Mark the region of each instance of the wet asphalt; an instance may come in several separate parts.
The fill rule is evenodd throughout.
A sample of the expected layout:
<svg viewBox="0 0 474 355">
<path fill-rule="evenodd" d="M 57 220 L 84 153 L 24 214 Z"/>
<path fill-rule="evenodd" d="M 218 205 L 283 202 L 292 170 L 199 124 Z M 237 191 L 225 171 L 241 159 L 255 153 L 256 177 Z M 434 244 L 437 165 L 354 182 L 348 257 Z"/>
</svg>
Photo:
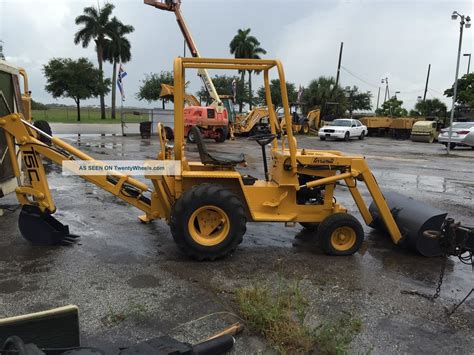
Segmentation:
<svg viewBox="0 0 474 355">
<path fill-rule="evenodd" d="M 0 218 L 0 318 L 38 311 L 68 304 L 79 305 L 82 344 L 102 347 L 113 353 L 114 349 L 165 334 L 193 343 L 204 339 L 237 320 L 233 297 L 236 288 L 257 284 L 273 285 L 283 280 L 299 283 L 310 302 L 310 310 L 305 321 L 315 325 L 333 320 L 348 311 L 362 320 L 363 328 L 351 345 L 351 353 L 404 354 L 472 354 L 474 345 L 474 297 L 470 299 L 449 319 L 445 310 L 462 299 L 474 285 L 474 277 L 470 267 L 453 258 L 449 258 L 440 298 L 434 302 L 416 296 L 401 294 L 402 290 L 417 290 L 430 293 L 435 291 L 442 258 L 426 258 L 394 246 L 388 237 L 365 227 L 366 239 L 360 251 L 351 257 L 331 257 L 324 255 L 312 236 L 302 232 L 299 226 L 288 228 L 276 223 L 249 223 L 243 243 L 233 255 L 223 260 L 200 263 L 189 260 L 177 250 L 164 220 L 142 225 L 136 218 L 141 212 L 78 177 L 62 176 L 60 168 L 46 162 L 50 187 L 58 209 L 56 217 L 82 238 L 77 244 L 66 247 L 34 247 L 21 238 L 17 225 L 19 210 L 14 195 L 0 200 L 6 214 Z M 348 142 L 330 141 L 322 142 L 314 136 L 299 136 L 298 147 L 338 150 L 348 154 L 364 154 L 383 192 L 394 190 L 448 212 L 450 216 L 468 225 L 474 225 L 474 150 L 458 148 L 447 157 L 443 146 L 382 138 L 370 138 Z M 160 146 L 156 138 L 142 139 L 138 136 L 84 135 L 64 135 L 65 139 L 99 159 L 136 159 L 155 158 Z M 263 168 L 260 150 L 256 143 L 241 138 L 222 144 L 209 143 L 210 151 L 246 153 L 249 166 L 241 171 L 263 178 Z M 237 340 L 235 353 L 249 354 L 269 350 L 263 339 L 246 330 Z M 338 186 L 336 196 L 357 218 L 361 218 L 348 192 Z M 197 159 L 197 147 L 188 145 L 189 159 Z M 368 191 L 362 190 L 363 196 L 368 198 Z"/>
</svg>

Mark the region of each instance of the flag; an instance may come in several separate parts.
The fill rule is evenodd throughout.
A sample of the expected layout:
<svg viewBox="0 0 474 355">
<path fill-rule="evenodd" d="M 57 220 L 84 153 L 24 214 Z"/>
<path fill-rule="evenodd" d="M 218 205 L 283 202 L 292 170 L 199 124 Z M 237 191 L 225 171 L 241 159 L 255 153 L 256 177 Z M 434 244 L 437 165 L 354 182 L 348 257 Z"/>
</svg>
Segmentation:
<svg viewBox="0 0 474 355">
<path fill-rule="evenodd" d="M 125 101 L 125 94 L 123 84 L 123 78 L 127 76 L 127 72 L 125 72 L 123 66 L 122 68 L 122 64 L 120 64 L 118 74 L 117 85 L 119 89 L 121 95 L 122 101 Z"/>
</svg>

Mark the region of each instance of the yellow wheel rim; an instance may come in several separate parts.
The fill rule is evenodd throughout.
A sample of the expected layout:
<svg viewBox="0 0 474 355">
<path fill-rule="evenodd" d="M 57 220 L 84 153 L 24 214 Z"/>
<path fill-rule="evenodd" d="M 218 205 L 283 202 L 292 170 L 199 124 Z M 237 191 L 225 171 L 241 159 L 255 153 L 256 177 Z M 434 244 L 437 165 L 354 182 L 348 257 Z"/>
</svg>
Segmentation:
<svg viewBox="0 0 474 355">
<path fill-rule="evenodd" d="M 334 249 L 340 251 L 346 251 L 352 248 L 356 241 L 356 232 L 352 228 L 348 227 L 339 227 L 332 232 L 331 239 L 331 244 Z"/>
<path fill-rule="evenodd" d="M 304 134 L 307 134 L 309 131 L 309 126 L 305 125 L 304 124 L 303 129 Z"/>
<path fill-rule="evenodd" d="M 228 216 L 221 208 L 214 206 L 202 206 L 193 212 L 188 222 L 188 228 L 190 235 L 194 241 L 203 246 L 215 246 L 222 242 L 228 235 L 230 228 L 230 222 Z"/>
</svg>

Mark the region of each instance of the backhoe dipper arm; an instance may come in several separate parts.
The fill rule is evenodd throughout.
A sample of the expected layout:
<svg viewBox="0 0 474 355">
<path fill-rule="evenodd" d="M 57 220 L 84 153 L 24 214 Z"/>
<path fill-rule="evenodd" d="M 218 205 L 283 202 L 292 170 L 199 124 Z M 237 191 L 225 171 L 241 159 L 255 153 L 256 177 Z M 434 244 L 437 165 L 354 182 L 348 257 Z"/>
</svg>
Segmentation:
<svg viewBox="0 0 474 355">
<path fill-rule="evenodd" d="M 62 164 L 63 161 L 76 159 L 94 161 L 99 165 L 103 164 L 58 138 L 49 136 L 35 127 L 27 121 L 23 120 L 21 115 L 13 113 L 6 116 L 0 117 L 0 127 L 4 130 L 10 154 L 14 154 L 11 161 L 16 162 L 15 149 L 15 143 L 18 147 L 25 167 L 26 183 L 19 186 L 16 190 L 17 198 L 22 205 L 29 205 L 36 206 L 43 212 L 54 213 L 56 209 L 49 187 L 41 157 L 42 155 L 57 164 Z M 147 213 L 151 213 L 150 201 L 142 195 L 149 190 L 147 185 L 126 175 L 114 171 L 109 175 L 79 175 L 84 179 L 113 194 Z M 51 141 L 51 145 L 47 145 L 36 139 L 33 132 L 35 130 L 40 134 L 46 135 Z M 17 178 L 21 176 L 19 164 L 13 164 L 14 173 Z"/>
<path fill-rule="evenodd" d="M 159 0 L 144 0 L 145 4 L 153 6 L 159 9 L 167 11 L 174 12 L 179 27 L 182 33 L 188 47 L 193 57 L 201 57 L 199 53 L 195 43 L 187 26 L 186 22 L 180 9 L 180 1 L 175 2 L 170 0 L 163 2 Z M 205 87 L 211 97 L 214 101 L 217 106 L 224 106 L 215 87 L 207 69 L 198 69 L 198 76 L 200 76 L 203 81 Z"/>
</svg>

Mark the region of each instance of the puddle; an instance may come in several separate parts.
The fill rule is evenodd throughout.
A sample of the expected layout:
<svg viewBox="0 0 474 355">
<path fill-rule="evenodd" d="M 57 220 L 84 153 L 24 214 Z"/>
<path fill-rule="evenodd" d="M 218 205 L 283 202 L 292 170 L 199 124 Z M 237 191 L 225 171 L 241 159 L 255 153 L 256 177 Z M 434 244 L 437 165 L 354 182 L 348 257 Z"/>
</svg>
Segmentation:
<svg viewBox="0 0 474 355">
<path fill-rule="evenodd" d="M 23 286 L 22 285 L 19 281 L 13 280 L 8 280 L 0 282 L 0 293 L 6 294 L 10 294 L 15 293 L 21 290 Z"/>
<path fill-rule="evenodd" d="M 151 275 L 143 274 L 145 275 L 140 275 L 133 277 L 127 281 L 127 284 L 132 287 L 140 289 L 145 288 L 153 288 L 161 286 L 161 283 L 158 279 Z"/>
</svg>

